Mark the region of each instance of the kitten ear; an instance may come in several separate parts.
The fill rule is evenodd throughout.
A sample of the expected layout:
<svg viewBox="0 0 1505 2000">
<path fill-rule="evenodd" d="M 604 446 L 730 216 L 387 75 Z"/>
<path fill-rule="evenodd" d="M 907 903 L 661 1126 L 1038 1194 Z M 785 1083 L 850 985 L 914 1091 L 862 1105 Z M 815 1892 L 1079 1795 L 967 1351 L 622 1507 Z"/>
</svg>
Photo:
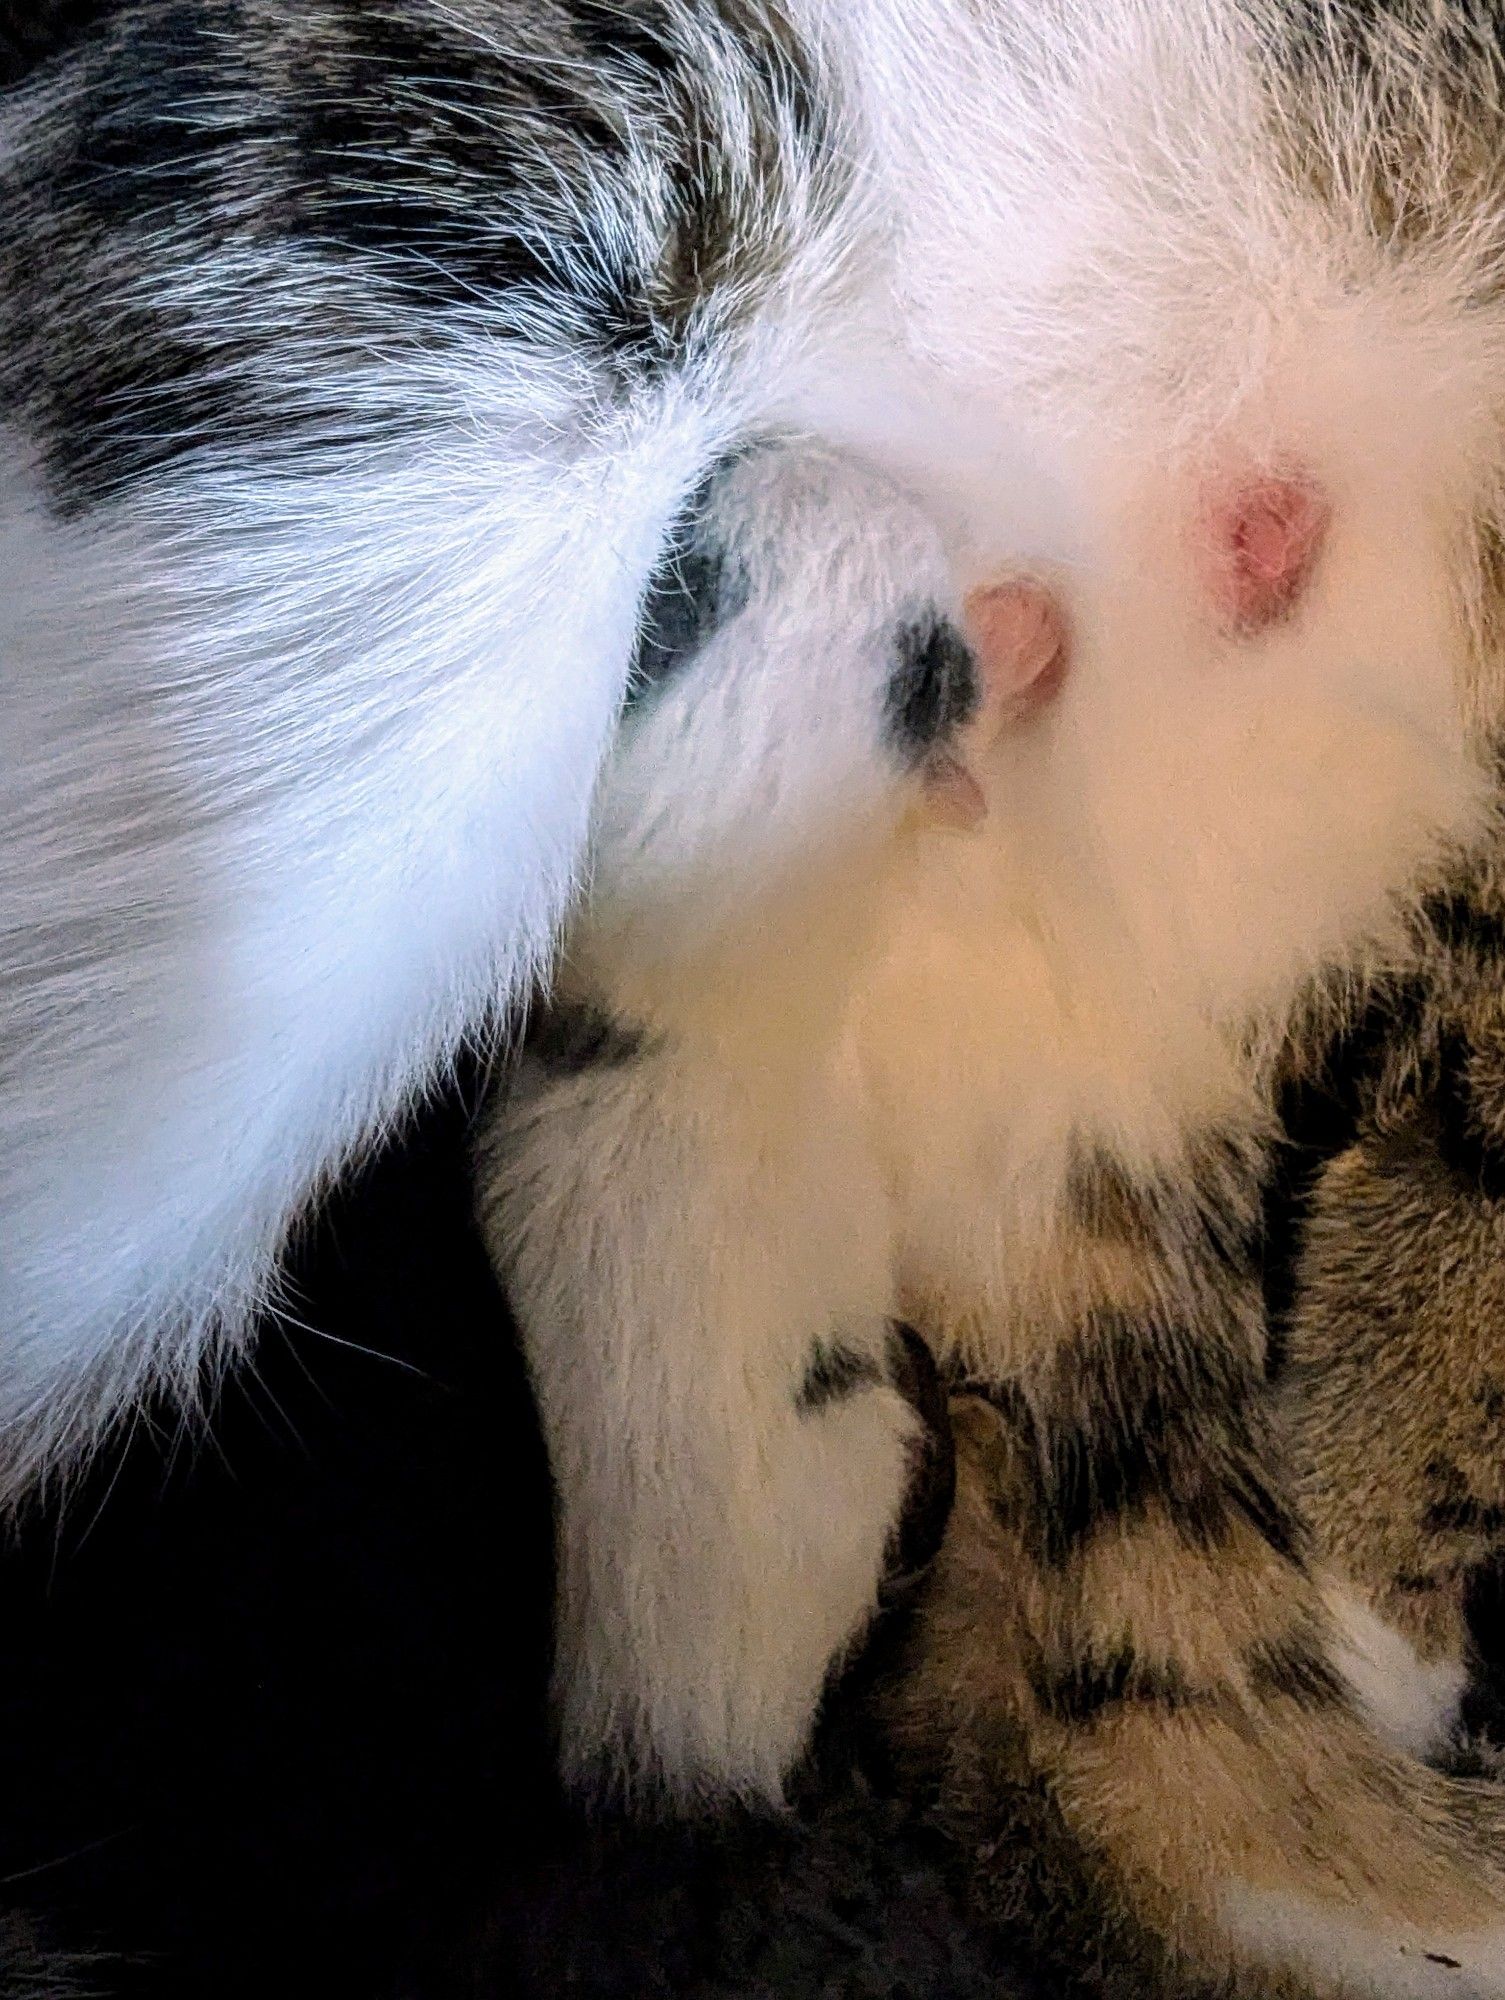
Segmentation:
<svg viewBox="0 0 1505 2000">
<path fill-rule="evenodd" d="M 1025 578 L 971 590 L 964 606 L 965 627 L 981 672 L 984 706 L 1000 720 L 1019 696 L 1042 688 L 1042 684 L 1059 676 L 1065 661 L 1067 635 L 1064 615 L 1057 597 L 1042 583 Z"/>
<path fill-rule="evenodd" d="M 922 816 L 927 823 L 971 832 L 988 814 L 986 797 L 977 779 L 961 760 L 948 751 L 936 750 L 928 755 L 922 767 Z"/>
</svg>

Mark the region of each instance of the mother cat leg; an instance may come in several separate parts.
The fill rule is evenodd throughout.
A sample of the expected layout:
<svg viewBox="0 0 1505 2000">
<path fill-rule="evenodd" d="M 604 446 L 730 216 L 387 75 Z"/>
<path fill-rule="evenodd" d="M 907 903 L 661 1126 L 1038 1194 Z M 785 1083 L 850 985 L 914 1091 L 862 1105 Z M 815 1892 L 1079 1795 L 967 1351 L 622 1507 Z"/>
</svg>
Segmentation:
<svg viewBox="0 0 1505 2000">
<path fill-rule="evenodd" d="M 1048 1944 L 1082 1956 L 1106 1991 L 1183 1993 L 1194 1979 L 1227 1990 L 1432 1995 L 1505 1993 L 1505 1806 L 1492 1789 L 1443 1778 L 1382 1742 L 1341 1670 L 1339 1648 L 1287 1489 L 1267 1402 L 1261 1302 L 1248 1252 L 1256 1149 L 1243 1187 L 1238 1148 L 1216 1148 L 1200 1199 L 1097 1163 L 1080 1179 L 1061 1231 L 1062 1291 L 1076 1301 L 1027 1373 L 957 1406 L 959 1496 L 899 1711 L 902 1734 L 939 1764 L 944 1811 L 979 1856 L 978 1889 L 999 1914 L 1015 1921 L 1023 1899 L 1057 1919 Z"/>
<path fill-rule="evenodd" d="M 1483 855 L 1423 902 L 1417 919 L 1418 961 L 1408 977 L 1374 996 L 1366 1033 L 1340 1044 L 1333 1058 L 1348 1114 L 1311 1175 L 1291 1276 L 1279 1393 L 1301 1502 L 1319 1556 L 1332 1573 L 1331 1599 L 1349 1642 L 1347 1665 L 1378 1723 L 1421 1753 L 1445 1751 L 1475 1667 L 1466 1614 L 1470 1585 L 1505 1546 L 1505 903 L 1497 851 Z M 1297 1111 L 1293 1137 L 1314 1139 Z"/>
</svg>

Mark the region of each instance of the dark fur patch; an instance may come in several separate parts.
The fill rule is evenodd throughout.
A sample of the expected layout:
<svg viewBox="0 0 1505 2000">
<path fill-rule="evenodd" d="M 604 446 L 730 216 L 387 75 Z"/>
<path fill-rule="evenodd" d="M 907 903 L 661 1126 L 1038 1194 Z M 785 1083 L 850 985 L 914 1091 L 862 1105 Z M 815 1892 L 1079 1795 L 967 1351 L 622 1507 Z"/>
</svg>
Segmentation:
<svg viewBox="0 0 1505 2000">
<path fill-rule="evenodd" d="M 885 730 L 891 745 L 906 762 L 915 760 L 962 728 L 976 711 L 980 698 L 980 684 L 974 656 L 954 625 L 937 613 L 898 628 L 893 639 L 893 667 L 886 695 Z"/>
<path fill-rule="evenodd" d="M 1308 1711 L 1351 1707 L 1351 1697 L 1342 1676 L 1318 1648 L 1298 1637 L 1262 1642 L 1251 1649 L 1246 1660 L 1251 1687 L 1262 1699 L 1289 1699 Z"/>
<path fill-rule="evenodd" d="M 671 529 L 666 550 L 651 575 L 642 601 L 626 699 L 628 710 L 639 705 L 679 674 L 699 653 L 716 632 L 740 614 L 749 599 L 749 581 L 741 562 L 723 544 L 706 519 L 708 503 L 729 461 L 722 461 L 703 481 Z"/>
<path fill-rule="evenodd" d="M 956 1456 L 945 1385 L 927 1345 L 912 1328 L 896 1322 L 891 1330 L 887 1366 L 890 1381 L 920 1417 L 923 1428 L 914 1448 L 909 1486 L 887 1560 L 883 1596 L 886 1604 L 906 1593 L 931 1565 L 941 1546 L 954 1501 L 956 1482 Z"/>
<path fill-rule="evenodd" d="M 1491 961 L 1505 960 L 1505 917 L 1482 906 L 1477 897 L 1458 887 L 1433 892 L 1422 901 L 1420 915 L 1427 929 L 1449 954 L 1468 953 L 1480 960 Z"/>
<path fill-rule="evenodd" d="M 374 390 L 390 357 L 431 352 L 457 332 L 568 349 L 601 368 L 602 390 L 683 365 L 783 267 L 800 186 L 822 208 L 837 176 L 800 44 L 757 0 L 644 0 L 628 9 L 553 0 L 501 0 L 473 24 L 465 11 L 343 0 L 309 11 L 284 0 L 146 0 L 116 8 L 101 29 L 58 60 L 59 87 L 33 133 L 0 176 L 0 395 L 32 428 L 59 508 L 74 512 L 182 460 L 252 450 L 294 465 L 300 450 L 386 441 L 403 421 Z M 418 417 L 439 433 L 468 415 L 438 407 Z"/>
<path fill-rule="evenodd" d="M 1505 1145 L 1480 1119 L 1470 1086 L 1471 1047 L 1465 1035 L 1452 1029 L 1441 1038 L 1431 1102 L 1436 1121 L 1437 1148 L 1442 1160 L 1461 1183 L 1490 1202 L 1505 1201 Z"/>
<path fill-rule="evenodd" d="M 883 1381 L 883 1371 L 873 1359 L 835 1341 L 826 1340 L 817 1344 L 796 1395 L 796 1405 L 802 1413 L 816 1413 Z"/>
<path fill-rule="evenodd" d="M 73 44 L 120 0 L 4 0 L 0 7 L 0 90 L 15 87 L 42 62 Z"/>
<path fill-rule="evenodd" d="M 1037 1703 L 1054 1720 L 1076 1726 L 1092 1725 L 1113 1710 L 1133 1705 L 1174 1713 L 1212 1698 L 1210 1691 L 1194 1689 L 1179 1666 L 1170 1661 L 1144 1660 L 1128 1645 L 1106 1658 L 1088 1656 L 1065 1666 L 1050 1666 L 1038 1661 L 1030 1673 L 1031 1687 Z"/>
<path fill-rule="evenodd" d="M 1304 1539 L 1294 1511 L 1272 1484 L 1265 1466 L 1273 1453 L 1265 1422 L 1263 1387 L 1252 1357 L 1239 1357 L 1190 1326 L 1170 1325 L 1105 1311 L 1094 1315 L 1056 1360 L 1046 1381 L 1015 1403 L 1037 1472 L 1039 1533 L 1046 1560 L 1063 1562 L 1100 1530 L 1159 1502 L 1181 1536 L 1197 1548 L 1216 1545 L 1242 1520 L 1284 1559 L 1299 1560 Z"/>
<path fill-rule="evenodd" d="M 1421 1524 L 1426 1532 L 1439 1535 L 1461 1534 L 1495 1536 L 1505 1531 L 1505 1507 L 1470 1496 L 1441 1500 L 1429 1505 L 1423 1514 Z"/>
<path fill-rule="evenodd" d="M 1393 1586 L 1398 1593 L 1404 1596 L 1417 1597 L 1434 1593 L 1439 1587 L 1439 1580 L 1419 1573 L 1408 1571 L 1398 1571 L 1392 1579 Z"/>
<path fill-rule="evenodd" d="M 1268 1369 L 1273 1379 L 1283 1366 L 1303 1244 L 1323 1167 L 1357 1141 L 1387 1060 L 1396 1043 L 1408 1041 L 1419 1031 L 1427 1006 L 1427 986 L 1418 975 L 1382 982 L 1359 1014 L 1317 1051 L 1292 1050 L 1288 1072 L 1277 1092 L 1276 1109 L 1284 1134 L 1265 1187 L 1262 1218 L 1263 1286 L 1268 1328 Z"/>
<path fill-rule="evenodd" d="M 588 1007 L 562 1007 L 545 1011 L 529 1030 L 528 1049 L 553 1075 L 569 1076 L 595 1069 L 621 1068 L 634 1062 L 643 1054 L 647 1042 L 641 1030 Z"/>
<path fill-rule="evenodd" d="M 1121 1161 L 1105 1149 L 1076 1150 L 1071 1160 L 1065 1181 L 1065 1200 L 1070 1221 L 1086 1235 L 1118 1243 L 1147 1246 L 1158 1241 L 1164 1230 L 1155 1186 L 1131 1174 Z"/>
<path fill-rule="evenodd" d="M 1079 1152 L 1072 1161 L 1066 1180 L 1067 1212 L 1072 1223 L 1090 1237 L 1155 1253 L 1192 1256 L 1215 1278 L 1243 1283 L 1253 1278 L 1262 1239 L 1262 1219 L 1256 1214 L 1251 1222 L 1224 1190 L 1228 1181 L 1236 1186 L 1246 1164 L 1226 1136 L 1209 1132 L 1199 1144 L 1190 1185 L 1133 1175 L 1121 1161 L 1105 1151 Z"/>
<path fill-rule="evenodd" d="M 1462 1469 L 1449 1457 L 1440 1453 L 1427 1462 L 1424 1472 L 1433 1497 L 1422 1514 L 1420 1524 L 1424 1532 L 1438 1537 L 1449 1537 L 1458 1535 L 1492 1537 L 1505 1531 L 1505 1507 L 1482 1499 L 1472 1491 Z"/>
</svg>

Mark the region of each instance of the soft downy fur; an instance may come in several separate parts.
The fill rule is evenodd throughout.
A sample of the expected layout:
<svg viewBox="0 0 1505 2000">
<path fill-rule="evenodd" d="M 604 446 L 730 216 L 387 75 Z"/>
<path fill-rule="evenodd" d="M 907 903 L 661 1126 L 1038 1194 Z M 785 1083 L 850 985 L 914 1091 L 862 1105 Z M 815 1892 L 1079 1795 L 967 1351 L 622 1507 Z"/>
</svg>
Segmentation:
<svg viewBox="0 0 1505 2000">
<path fill-rule="evenodd" d="M 571 933 L 552 1012 L 513 1078 L 487 1175 L 493 1234 L 519 1302 L 562 1500 L 560 1646 L 570 1684 L 563 1724 L 570 1767 L 773 1794 L 804 1737 L 831 1658 L 866 1621 L 923 1438 L 901 1385 L 908 1354 L 892 1328 L 884 1187 L 866 1163 L 860 1117 L 829 1088 L 830 1033 L 854 969 L 873 951 L 877 893 L 891 840 L 909 841 L 926 817 L 925 762 L 949 751 L 974 702 L 972 658 L 957 634 L 940 540 L 911 503 L 876 476 L 806 448 L 768 446 L 721 469 L 650 594 L 648 631 L 688 642 L 644 649 L 651 682 L 614 758 L 593 859 L 593 922 Z M 765 1588 L 790 1592 L 787 1617 L 769 1618 Z M 699 585 L 696 618 L 672 617 Z"/>
<path fill-rule="evenodd" d="M 900 37 L 874 0 L 865 115 L 893 134 L 896 283 L 916 303 L 909 351 L 852 379 L 829 424 L 849 448 L 885 458 L 936 511 L 958 588 L 1016 558 L 1054 581 L 1073 624 L 1064 683 L 983 759 L 990 816 L 970 839 L 898 820 L 859 878 L 795 817 L 740 818 L 729 846 L 718 807 L 750 782 L 734 733 L 706 763 L 722 685 L 757 678 L 791 701 L 833 641 L 819 600 L 806 635 L 732 620 L 669 691 L 693 755 L 641 763 L 657 722 L 649 706 L 604 783 L 591 892 L 566 941 L 562 1017 L 594 1021 L 503 1098 L 486 1159 L 488 1224 L 529 1340 L 561 1490 L 561 1729 L 573 1769 L 687 1797 L 771 1793 L 803 1743 L 821 1679 L 877 1605 L 908 1471 L 885 1324 L 911 1322 L 970 1390 L 955 1406 L 959 1493 L 892 1719 L 976 1855 L 979 1894 L 1012 1920 L 1023 1897 L 1076 1968 L 1109 1990 L 1477 1995 L 1505 1992 L 1505 1800 L 1418 1760 L 1447 1739 L 1464 1676 L 1460 1578 L 1498 1525 L 1489 1424 L 1493 1197 L 1468 1164 L 1486 1142 L 1490 1081 L 1491 934 L 1501 715 L 1500 422 L 1505 406 L 1505 47 L 1487 9 L 1113 5 L 1082 19 L 963 6 Z M 1335 1158 L 1318 1181 L 1283 1387 L 1270 1388 L 1259 1218 L 1286 1094 L 1318 1079 L 1326 1042 L 1367 1025 L 1384 1055 L 1355 1159 Z M 1249 495 L 1310 495 L 1315 557 L 1247 618 Z M 1406 1235 L 1478 1273 L 1476 1302 L 1412 1313 L 1398 1343 L 1377 1307 Z M 1034 470 L 1035 514 L 986 503 L 1009 458 Z M 929 435 L 891 422 L 902 380 L 931 385 Z M 1012 116 L 984 187 L 968 179 L 1003 104 Z M 1382 1142 L 1384 1197 L 1344 1201 Z M 926 470 L 944 437 L 956 474 L 944 493 Z M 1388 1250 L 1365 1264 L 1365 1214 Z"/>
<path fill-rule="evenodd" d="M 1505 1989 L 1495 1793 L 1437 1779 L 1378 1735 L 1341 1670 L 1367 1632 L 1333 1627 L 1283 1478 L 1247 1245 L 1291 1018 L 1333 1012 L 1413 948 L 1407 894 L 1485 838 L 1493 776 L 1480 748 L 1499 718 L 1500 50 L 1484 0 L 1353 9 L 1319 0 L 734 4 L 210 5 L 138 0 L 34 77 L 0 112 L 0 541 L 8 587 L 0 613 L 0 1420 L 7 1496 L 96 1433 L 153 1368 L 192 1388 L 209 1342 L 241 1330 L 296 1207 L 548 953 L 628 674 L 642 591 L 681 507 L 729 447 L 805 433 L 876 488 L 824 517 L 834 550 L 873 549 L 873 604 L 907 630 L 909 597 L 942 609 L 1008 563 L 1048 566 L 1076 623 L 1063 698 L 991 761 L 989 832 L 969 842 L 911 825 L 883 727 L 895 657 L 855 611 L 811 640 L 844 701 L 760 738 L 800 779 L 747 798 L 731 744 L 705 846 L 646 841 L 678 886 L 622 938 L 604 890 L 574 936 L 570 998 L 611 1016 L 584 1056 L 659 1039 L 682 1086 L 630 1105 L 635 1065 L 569 1057 L 565 1086 L 593 1100 L 608 1069 L 630 1146 L 579 1114 L 500 1139 L 496 1213 L 536 1344 L 598 1319 L 617 1328 L 632 1450 L 611 1457 L 596 1402 L 548 1398 L 559 1458 L 617 1478 L 619 1630 L 567 1606 L 584 1649 L 565 1668 L 618 1756 L 693 1791 L 768 1790 L 799 1745 L 823 1669 L 876 1601 L 916 1437 L 887 1324 L 897 1310 L 993 1390 L 962 1419 L 961 1497 L 910 1682 L 908 1733 L 943 1754 L 948 1810 L 998 1815 L 1021 1764 L 1152 1960 L 1407 1994 Z M 1308 481 L 1332 519 L 1304 600 L 1255 633 L 1213 616 L 1240 493 Z M 656 1531 L 669 1492 L 714 1505 L 687 1528 L 725 1567 L 712 1574 Z M 622 1279 L 655 1258 L 670 1318 L 634 1319 Z M 611 1165 L 610 1207 L 571 1206 L 571 1161 Z M 653 795 L 625 829 L 630 854 L 661 817 Z M 705 1323 L 727 1364 L 672 1344 Z M 810 787 L 819 744 L 845 782 Z"/>
</svg>

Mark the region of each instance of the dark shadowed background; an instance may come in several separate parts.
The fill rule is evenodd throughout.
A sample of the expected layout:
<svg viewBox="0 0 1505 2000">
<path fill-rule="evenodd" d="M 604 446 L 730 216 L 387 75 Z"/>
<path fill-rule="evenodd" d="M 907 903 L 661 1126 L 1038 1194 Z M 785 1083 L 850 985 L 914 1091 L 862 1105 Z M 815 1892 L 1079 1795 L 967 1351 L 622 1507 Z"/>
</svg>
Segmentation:
<svg viewBox="0 0 1505 2000">
<path fill-rule="evenodd" d="M 294 1261 L 299 1321 L 264 1327 L 252 1368 L 223 1391 L 207 1428 L 189 1433 L 165 1410 L 56 1511 L 34 1513 L 0 1566 L 0 1897 L 54 1945 L 103 1951 L 83 1983 L 110 1996 L 444 2000 L 444 1996 L 823 1996 L 870 2000 L 1013 1993 L 1016 1985 L 958 1914 L 944 1842 L 880 1792 L 839 1706 L 793 1816 L 712 1828 L 585 1826 L 561 1802 L 551 1781 L 546 1721 L 550 1525 L 547 1469 L 506 1313 L 470 1222 L 466 1091 L 457 1088 L 334 1200 Z M 0 1998 L 26 2000 L 13 1935 L 11 1971 L 0 1942 Z"/>
</svg>

